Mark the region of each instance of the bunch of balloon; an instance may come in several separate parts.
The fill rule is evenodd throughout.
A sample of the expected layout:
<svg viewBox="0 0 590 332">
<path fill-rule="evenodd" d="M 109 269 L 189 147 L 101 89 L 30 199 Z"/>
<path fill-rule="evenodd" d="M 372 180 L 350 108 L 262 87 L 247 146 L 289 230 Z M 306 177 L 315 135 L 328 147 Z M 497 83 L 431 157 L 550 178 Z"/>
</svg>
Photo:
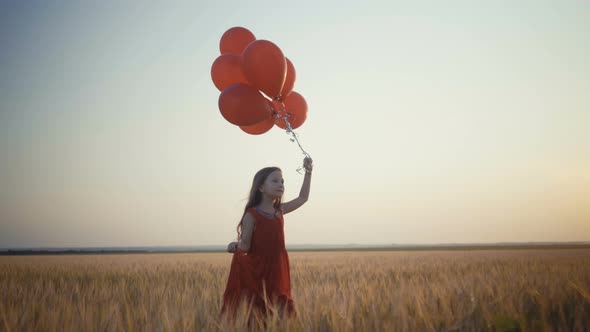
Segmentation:
<svg viewBox="0 0 590 332">
<path fill-rule="evenodd" d="M 237 126 L 243 131 L 249 134 L 258 135 L 268 132 L 274 125 L 287 130 L 287 134 L 292 135 L 291 141 L 296 141 L 305 155 L 309 156 L 300 145 L 297 136 L 293 131 L 305 122 L 307 115 L 307 103 L 301 94 L 293 91 L 296 75 L 294 65 L 283 53 L 279 47 L 270 41 L 257 39 L 248 29 L 241 27 L 232 27 L 223 34 L 220 41 L 220 54 L 214 61 L 211 68 L 211 76 L 214 84 L 221 93 L 218 100 L 218 106 L 222 116 L 229 122 Z"/>
</svg>

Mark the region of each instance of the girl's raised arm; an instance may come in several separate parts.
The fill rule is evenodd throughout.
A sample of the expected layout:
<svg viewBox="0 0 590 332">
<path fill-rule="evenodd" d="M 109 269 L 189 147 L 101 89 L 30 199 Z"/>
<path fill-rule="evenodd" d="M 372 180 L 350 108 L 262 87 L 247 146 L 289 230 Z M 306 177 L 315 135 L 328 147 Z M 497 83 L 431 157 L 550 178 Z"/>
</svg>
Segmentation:
<svg viewBox="0 0 590 332">
<path fill-rule="evenodd" d="M 306 203 L 309 198 L 310 191 L 311 175 L 313 167 L 311 158 L 307 157 L 304 160 L 304 166 L 306 170 L 299 196 L 291 201 L 287 202 L 281 204 L 281 209 L 283 214 L 286 214 L 295 210 L 301 206 Z"/>
</svg>

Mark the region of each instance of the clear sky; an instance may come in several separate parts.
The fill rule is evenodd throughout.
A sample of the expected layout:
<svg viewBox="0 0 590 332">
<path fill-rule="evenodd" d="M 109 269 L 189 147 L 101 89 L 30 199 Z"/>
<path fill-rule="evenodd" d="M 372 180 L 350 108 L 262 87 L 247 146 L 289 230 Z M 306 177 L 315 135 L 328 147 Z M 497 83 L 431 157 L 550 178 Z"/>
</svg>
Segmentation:
<svg viewBox="0 0 590 332">
<path fill-rule="evenodd" d="M 219 38 L 231 26 L 245 26 L 259 38 L 274 41 L 293 62 L 298 73 L 295 88 L 309 103 L 308 119 L 296 132 L 314 161 L 310 200 L 301 208 L 285 216 L 286 244 L 321 243 L 421 243 L 590 240 L 590 6 L 588 1 L 408 1 L 354 2 L 304 1 L 263 1 L 92 1 L 1 1 L 0 10 L 0 247 L 191 245 L 227 244 L 234 238 L 254 173 L 264 166 L 281 166 L 286 186 L 285 201 L 297 197 L 303 178 L 296 170 L 304 155 L 278 126 L 262 136 L 250 136 L 222 118 L 217 105 L 219 93 L 210 79 L 210 66 L 219 54 Z"/>
</svg>

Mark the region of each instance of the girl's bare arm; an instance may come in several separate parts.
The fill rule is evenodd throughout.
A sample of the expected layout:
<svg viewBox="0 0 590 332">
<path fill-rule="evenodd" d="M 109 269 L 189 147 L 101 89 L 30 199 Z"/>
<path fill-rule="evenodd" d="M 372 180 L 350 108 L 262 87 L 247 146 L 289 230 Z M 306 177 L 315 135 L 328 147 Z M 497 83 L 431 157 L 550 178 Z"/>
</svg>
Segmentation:
<svg viewBox="0 0 590 332">
<path fill-rule="evenodd" d="M 281 209 L 283 214 L 286 214 L 295 210 L 304 204 L 308 201 L 310 192 L 311 174 L 313 168 L 311 159 L 306 157 L 304 160 L 304 166 L 306 171 L 300 192 L 298 197 L 290 201 L 281 204 Z"/>
<path fill-rule="evenodd" d="M 254 228 L 255 222 L 255 218 L 250 213 L 246 213 L 243 220 L 242 225 L 242 237 L 240 241 L 238 241 L 238 249 L 244 252 L 248 252 L 250 249 L 252 236 Z"/>
</svg>

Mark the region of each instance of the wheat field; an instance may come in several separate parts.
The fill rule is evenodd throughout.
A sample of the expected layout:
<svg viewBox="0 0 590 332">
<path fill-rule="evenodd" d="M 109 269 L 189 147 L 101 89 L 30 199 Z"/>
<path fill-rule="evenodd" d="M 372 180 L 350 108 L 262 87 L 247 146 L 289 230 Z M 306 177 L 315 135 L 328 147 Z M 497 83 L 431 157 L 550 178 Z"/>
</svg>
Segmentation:
<svg viewBox="0 0 590 332">
<path fill-rule="evenodd" d="M 555 250 L 395 251 L 290 252 L 292 292 L 298 314 L 296 318 L 281 319 L 273 310 L 267 320 L 266 330 L 295 331 L 486 331 L 587 331 L 590 327 L 590 249 L 562 249 Z M 231 253 L 184 253 L 176 254 L 43 255 L 35 256 L 0 256 L 0 331 L 245 331 L 246 306 L 242 306 L 236 321 L 223 320 L 218 316 L 231 262 Z"/>
</svg>

